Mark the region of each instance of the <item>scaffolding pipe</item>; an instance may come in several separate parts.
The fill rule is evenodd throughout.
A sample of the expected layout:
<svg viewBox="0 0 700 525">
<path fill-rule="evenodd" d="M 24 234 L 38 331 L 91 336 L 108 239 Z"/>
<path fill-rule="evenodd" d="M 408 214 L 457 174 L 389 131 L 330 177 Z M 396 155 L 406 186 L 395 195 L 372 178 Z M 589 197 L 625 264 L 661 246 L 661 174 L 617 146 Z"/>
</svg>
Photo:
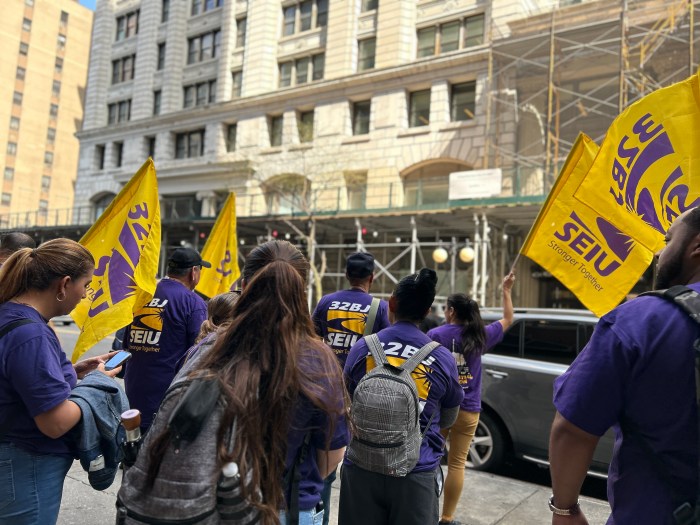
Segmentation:
<svg viewBox="0 0 700 525">
<path fill-rule="evenodd" d="M 493 67 L 493 43 L 492 39 L 493 33 L 493 23 L 490 19 L 489 24 L 489 32 L 488 36 L 489 48 L 487 68 L 486 95 L 486 117 L 484 135 L 484 150 L 482 167 L 486 170 L 489 166 L 489 154 L 490 136 L 492 103 L 491 102 L 491 98 Z"/>
<path fill-rule="evenodd" d="M 543 188 L 546 194 L 549 189 L 549 181 L 551 174 L 551 158 L 552 136 L 551 128 L 553 115 L 553 95 L 554 87 L 553 83 L 554 67 L 555 41 L 555 10 L 552 9 L 550 29 L 550 44 L 549 55 L 548 78 L 547 113 L 546 153 L 544 175 Z"/>
<path fill-rule="evenodd" d="M 451 243 L 451 248 L 450 253 L 451 257 L 450 278 L 450 294 L 453 294 L 455 292 L 456 280 L 456 268 L 457 246 L 457 238 L 452 236 Z"/>
<path fill-rule="evenodd" d="M 475 232 L 474 241 L 474 252 L 472 284 L 471 293 L 472 298 L 478 302 L 477 297 L 477 293 L 479 281 L 479 270 L 481 241 L 481 237 L 479 231 L 479 217 L 474 213 Z"/>
<path fill-rule="evenodd" d="M 618 87 L 619 91 L 618 100 L 618 113 L 622 113 L 626 105 L 625 73 L 628 62 L 627 26 L 627 0 L 621 0 L 620 29 L 620 45 L 619 68 L 619 83 Z"/>
<path fill-rule="evenodd" d="M 479 297 L 480 296 L 479 304 L 485 305 L 486 293 L 486 284 L 488 276 L 487 272 L 488 262 L 488 251 L 489 235 L 490 229 L 488 225 L 488 221 L 484 213 L 482 215 L 482 228 L 483 230 L 481 243 L 483 244 L 481 256 L 481 271 Z"/>
<path fill-rule="evenodd" d="M 416 259 L 418 244 L 417 229 L 416 224 L 415 217 L 411 217 L 411 222 L 410 220 L 412 230 L 411 247 L 410 272 L 412 274 L 416 272 Z"/>
<path fill-rule="evenodd" d="M 689 76 L 694 74 L 694 7 L 693 0 L 688 0 L 689 18 Z"/>
</svg>

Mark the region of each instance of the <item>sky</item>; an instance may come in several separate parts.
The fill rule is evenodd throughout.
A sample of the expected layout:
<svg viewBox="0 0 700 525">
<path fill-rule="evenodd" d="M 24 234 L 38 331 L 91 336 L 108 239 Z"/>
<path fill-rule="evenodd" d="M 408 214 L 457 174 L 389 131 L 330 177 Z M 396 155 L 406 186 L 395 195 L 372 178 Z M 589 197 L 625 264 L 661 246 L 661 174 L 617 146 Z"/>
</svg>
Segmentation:
<svg viewBox="0 0 700 525">
<path fill-rule="evenodd" d="M 80 0 L 80 4 L 89 8 L 93 10 L 95 9 L 96 0 Z"/>
</svg>

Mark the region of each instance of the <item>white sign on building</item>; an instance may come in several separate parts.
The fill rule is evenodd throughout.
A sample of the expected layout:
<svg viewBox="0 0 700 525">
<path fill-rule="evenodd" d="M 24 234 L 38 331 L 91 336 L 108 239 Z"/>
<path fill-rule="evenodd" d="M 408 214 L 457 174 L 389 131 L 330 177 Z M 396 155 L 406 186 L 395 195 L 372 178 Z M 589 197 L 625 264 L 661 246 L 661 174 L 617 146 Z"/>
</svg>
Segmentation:
<svg viewBox="0 0 700 525">
<path fill-rule="evenodd" d="M 500 195 L 502 190 L 502 172 L 500 168 L 495 169 L 491 169 L 464 171 L 450 173 L 449 178 L 449 200 L 458 200 L 467 199 L 486 198 Z"/>
</svg>

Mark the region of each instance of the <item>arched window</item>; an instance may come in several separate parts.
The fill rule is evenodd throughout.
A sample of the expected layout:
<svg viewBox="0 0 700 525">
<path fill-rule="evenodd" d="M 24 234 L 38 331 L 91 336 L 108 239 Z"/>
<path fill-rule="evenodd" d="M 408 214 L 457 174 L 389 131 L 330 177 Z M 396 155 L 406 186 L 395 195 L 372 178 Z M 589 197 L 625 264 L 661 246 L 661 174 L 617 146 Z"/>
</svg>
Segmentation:
<svg viewBox="0 0 700 525">
<path fill-rule="evenodd" d="M 110 205 L 116 194 L 112 193 L 107 193 L 93 200 L 93 220 L 97 220 L 107 208 Z"/>
<path fill-rule="evenodd" d="M 435 204 L 447 204 L 449 199 L 449 173 L 472 169 L 470 165 L 458 161 L 437 159 L 417 164 L 407 169 L 402 173 L 404 190 L 404 206 L 408 207 Z"/>
<path fill-rule="evenodd" d="M 271 215 L 289 215 L 302 212 L 307 213 L 311 213 L 311 186 L 310 182 L 306 177 L 296 174 L 286 174 L 273 177 L 264 184 L 264 190 L 268 212 Z"/>
</svg>

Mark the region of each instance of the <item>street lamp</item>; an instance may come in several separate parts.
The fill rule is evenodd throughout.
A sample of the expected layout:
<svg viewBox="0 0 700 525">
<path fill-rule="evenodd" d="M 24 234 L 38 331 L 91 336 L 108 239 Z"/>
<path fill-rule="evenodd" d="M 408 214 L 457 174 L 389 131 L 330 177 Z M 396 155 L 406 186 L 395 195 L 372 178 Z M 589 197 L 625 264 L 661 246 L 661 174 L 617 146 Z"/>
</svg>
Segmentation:
<svg viewBox="0 0 700 525">
<path fill-rule="evenodd" d="M 459 257 L 461 261 L 468 264 L 474 261 L 475 255 L 475 251 L 471 244 L 470 240 L 466 238 L 466 245 L 460 249 L 459 253 Z"/>
<path fill-rule="evenodd" d="M 441 264 L 448 260 L 449 254 L 447 250 L 441 246 L 434 250 L 432 254 L 432 258 L 436 263 Z"/>
</svg>

